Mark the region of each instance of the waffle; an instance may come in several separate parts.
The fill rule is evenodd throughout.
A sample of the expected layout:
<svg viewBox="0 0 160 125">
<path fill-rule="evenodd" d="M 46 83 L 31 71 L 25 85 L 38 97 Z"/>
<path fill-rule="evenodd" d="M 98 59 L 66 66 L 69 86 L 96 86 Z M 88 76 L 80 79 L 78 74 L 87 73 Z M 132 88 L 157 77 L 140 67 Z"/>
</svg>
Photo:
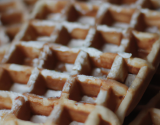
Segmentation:
<svg viewBox="0 0 160 125">
<path fill-rule="evenodd" d="M 18 0 L 1 0 L 0 3 L 0 14 L 1 16 L 0 23 L 1 21 L 0 28 L 1 33 L 0 31 L 1 36 L 0 34 L 0 39 L 1 45 L 3 45 L 12 41 L 14 37 L 18 32 L 22 23 L 28 19 L 28 9 L 24 3 L 22 2 L 24 1 Z"/>
<path fill-rule="evenodd" d="M 152 77 L 154 70 L 152 66 L 148 64 L 148 62 L 142 59 L 134 58 L 130 58 L 131 55 L 127 53 L 118 55 L 110 53 L 102 53 L 101 51 L 91 48 L 80 49 L 76 48 L 70 48 L 63 46 L 59 45 L 55 45 L 52 43 L 38 42 L 35 44 L 32 42 L 20 42 L 14 47 L 9 50 L 13 50 L 9 55 L 7 60 L 1 66 L 2 70 L 1 77 L 4 84 L 8 83 L 5 89 L 2 84 L 2 90 L 9 90 L 14 92 L 23 93 L 28 93 L 44 96 L 48 100 L 50 96 L 55 94 L 57 100 L 65 100 L 69 106 L 68 100 L 77 104 L 82 104 L 86 103 L 90 105 L 98 106 L 100 105 L 108 108 L 112 111 L 116 113 L 119 117 L 123 116 L 123 118 L 133 109 L 140 98 L 146 87 Z M 37 67 L 42 70 L 35 69 L 32 67 Z M 56 119 L 55 124 L 60 124 Z M 53 111 L 54 112 L 59 109 L 54 108 Z M 3 75 L 7 76 L 8 75 L 6 80 Z M 10 83 L 5 81 L 10 79 Z M 86 125 L 89 121 L 91 120 L 86 120 Z M 77 121 L 85 122 L 79 119 Z M 131 97 L 136 99 L 130 100 Z M 139 62 L 139 64 L 135 64 L 135 62 Z M 23 53 L 21 55 L 16 53 Z M 37 55 L 41 55 L 38 58 Z M 56 71 L 50 70 L 52 69 Z M 33 97 L 29 94 L 29 96 Z M 107 121 L 111 123 L 113 122 Z M 15 57 L 20 56 L 22 57 Z"/>
<path fill-rule="evenodd" d="M 160 83 L 159 75 L 157 74 L 155 74 L 152 79 L 150 83 L 142 97 L 138 104 L 135 108 L 125 119 L 123 125 L 128 125 L 130 124 L 138 118 L 135 117 L 141 116 L 138 114 L 144 110 L 145 110 L 148 104 L 154 102 L 151 100 L 153 100 L 152 98 L 158 94 L 160 89 L 159 88 L 159 81 Z M 139 124 L 138 121 L 137 122 L 137 124 Z M 136 122 L 134 122 L 135 123 L 136 125 Z"/>
<path fill-rule="evenodd" d="M 159 102 L 160 94 L 158 93 L 155 97 L 151 99 L 149 103 L 145 106 L 144 105 L 143 109 L 135 119 L 134 121 L 130 123 L 130 125 L 134 125 L 135 124 L 139 125 L 149 123 L 157 125 L 160 124 L 159 117 L 160 117 L 159 114 L 160 114 L 159 111 L 160 113 L 159 108 Z"/>
<path fill-rule="evenodd" d="M 70 47 L 93 47 L 102 51 L 103 52 L 108 52 L 112 53 L 125 52 L 132 53 L 133 57 L 136 57 L 144 59 L 151 63 L 153 65 L 157 67 L 158 67 L 159 61 L 160 52 L 159 48 L 160 44 L 160 38 L 158 34 L 154 33 L 141 32 L 134 30 L 118 29 L 109 27 L 102 25 L 100 25 L 95 28 L 91 26 L 87 25 L 84 25 L 76 23 L 72 23 L 66 22 L 60 23 L 49 21 L 31 20 L 31 21 L 25 24 L 24 25 L 22 29 L 17 35 L 14 40 L 14 44 L 20 41 L 44 41 L 56 43 L 64 45 Z M 47 29 L 49 30 L 44 30 Z M 66 37 L 61 37 L 64 36 Z"/>
<path fill-rule="evenodd" d="M 160 12 L 157 11 L 159 7 L 158 2 L 149 0 L 148 1 L 140 0 L 130 2 L 125 0 L 118 1 L 104 0 L 95 1 L 86 0 L 85 2 L 73 0 L 56 0 L 58 1 L 44 0 L 36 1 L 24 0 L 25 6 L 28 6 L 28 11 L 32 11 L 29 17 L 29 20 L 24 22 L 10 44 L 0 47 L 0 100 L 0 113 L 0 124 L 8 124 L 19 125 L 23 124 L 36 125 L 78 125 L 82 124 L 91 125 L 107 124 L 114 125 L 122 125 L 124 120 L 135 108 L 140 101 L 148 86 L 160 62 L 160 42 L 159 29 L 160 25 L 158 16 Z"/>
<path fill-rule="evenodd" d="M 96 1 L 92 3 L 87 3 L 75 2 L 69 3 L 66 1 L 41 1 L 37 3 L 35 7 L 31 16 L 32 19 L 38 19 L 58 21 L 62 21 L 66 20 L 70 22 L 78 22 L 84 24 L 94 25 L 99 24 L 103 24 L 111 27 L 130 28 L 141 31 L 154 32 L 159 32 L 159 12 L 157 11 L 147 9 L 143 8 L 144 3 L 145 4 L 147 8 L 151 8 L 147 2 L 140 0 L 135 3 L 139 4 L 134 6 L 141 6 L 139 10 L 138 7 L 126 6 L 120 6 L 112 5 L 108 3 L 100 3 Z M 55 6 L 57 7 L 52 8 L 50 7 Z"/>
</svg>

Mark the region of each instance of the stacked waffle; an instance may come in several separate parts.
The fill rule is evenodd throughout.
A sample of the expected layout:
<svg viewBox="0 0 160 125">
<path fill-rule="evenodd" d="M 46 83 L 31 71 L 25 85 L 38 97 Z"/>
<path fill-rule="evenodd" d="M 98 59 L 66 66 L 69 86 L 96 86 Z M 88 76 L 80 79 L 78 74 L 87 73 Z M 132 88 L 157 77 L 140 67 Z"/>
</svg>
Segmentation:
<svg viewBox="0 0 160 125">
<path fill-rule="evenodd" d="M 108 1 L 102 0 L 94 1 L 56 0 L 44 0 L 34 1 L 26 0 L 24 1 L 33 12 L 29 15 L 29 20 L 24 22 L 22 26 L 10 45 L 6 47 L 2 46 L 0 49 L 0 103 L 0 124 L 4 124 L 23 125 L 27 124 L 32 125 L 81 125 L 79 124 L 94 125 L 104 124 L 109 125 L 122 125 L 125 117 L 129 115 L 140 101 L 150 82 L 160 62 L 160 38 L 159 34 L 160 22 L 160 11 L 148 9 L 158 9 L 158 1 L 144 0 L 135 0 L 131 1 L 123 0 L 112 0 Z M 18 4 L 22 2 L 16 1 Z M 134 121 L 138 124 L 138 120 Z M 35 6 L 33 7 L 34 2 Z"/>
<path fill-rule="evenodd" d="M 160 123 L 160 111 L 159 107 L 160 109 L 159 105 L 160 93 L 159 93 L 151 99 L 149 103 L 141 108 L 141 111 L 138 115 L 134 120 L 134 121 L 131 122 L 130 125 L 134 125 L 135 124 L 139 125 L 148 124 L 148 125 L 150 124 L 159 125 Z M 158 87 L 157 89 L 159 89 Z"/>
</svg>

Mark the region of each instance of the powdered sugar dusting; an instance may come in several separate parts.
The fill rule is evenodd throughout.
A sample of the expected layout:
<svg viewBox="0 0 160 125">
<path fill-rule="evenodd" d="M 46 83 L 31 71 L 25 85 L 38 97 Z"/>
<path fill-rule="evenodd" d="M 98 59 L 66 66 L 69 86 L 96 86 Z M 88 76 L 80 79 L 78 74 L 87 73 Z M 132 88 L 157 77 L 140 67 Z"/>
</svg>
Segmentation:
<svg viewBox="0 0 160 125">
<path fill-rule="evenodd" d="M 84 82 L 88 80 L 90 80 L 94 82 L 95 82 L 95 78 L 91 76 L 79 75 L 78 76 L 78 80 L 82 82 Z M 101 79 L 100 81 L 97 77 L 96 80 L 96 84 L 100 84 L 101 83 Z"/>
<path fill-rule="evenodd" d="M 85 82 L 88 77 L 84 75 L 78 75 L 78 79 L 82 82 Z"/>
<path fill-rule="evenodd" d="M 147 9 L 141 9 L 142 14 L 143 13 L 147 13 L 146 14 L 151 10 Z"/>
<path fill-rule="evenodd" d="M 57 21 L 62 21 L 63 20 L 64 22 L 65 18 L 66 17 L 62 17 L 64 16 L 60 13 L 51 13 L 53 14 L 48 14 L 47 17 L 47 19 Z"/>
<path fill-rule="evenodd" d="M 74 121 L 69 124 L 70 125 L 84 125 L 84 123 L 81 123 L 79 122 Z"/>
<path fill-rule="evenodd" d="M 64 78 L 68 79 L 69 78 L 69 74 L 65 73 L 60 73 L 55 71 L 47 70 L 43 69 L 45 70 L 42 70 L 41 72 L 44 77 L 51 76 L 53 78 L 61 78 L 59 79 Z"/>
<path fill-rule="evenodd" d="M 115 23 L 114 22 L 112 26 L 118 28 L 126 29 L 129 28 L 129 24 L 128 23 L 116 22 Z"/>
<path fill-rule="evenodd" d="M 107 12 L 105 11 L 108 11 L 109 4 L 105 4 L 101 5 L 101 6 L 98 11 L 96 18 L 101 18 L 99 17 L 103 15 Z"/>
<path fill-rule="evenodd" d="M 97 103 L 95 104 L 98 104 L 103 105 L 105 102 L 108 95 L 108 92 L 103 90 L 100 90 L 100 91 L 95 102 Z"/>
<path fill-rule="evenodd" d="M 19 65 L 13 64 L 12 63 L 9 67 L 10 70 L 17 71 L 23 71 L 27 69 L 27 67 Z"/>
<path fill-rule="evenodd" d="M 5 43 L 6 44 L 6 43 L 9 43 L 9 37 L 5 33 L 3 30 L 0 30 L 0 44 L 2 45 L 3 44 Z M 0 16 L 1 19 L 1 16 Z M 0 24 L 0 25 L 2 25 Z M 1 22 L 0 23 L 1 23 Z"/>
<path fill-rule="evenodd" d="M 56 35 L 51 35 L 50 37 L 46 36 L 41 36 L 37 38 L 37 41 L 44 41 L 51 42 L 55 42 L 58 36 Z"/>
<path fill-rule="evenodd" d="M 14 99 L 18 97 L 18 96 L 22 96 L 23 97 L 27 100 L 27 98 L 21 94 L 20 93 L 12 92 L 4 91 L 0 91 L 0 96 L 1 96 L 5 98 L 9 97 L 13 100 L 12 101 L 14 101 Z"/>
<path fill-rule="evenodd" d="M 95 103 L 95 100 L 91 97 L 90 97 L 85 95 L 85 96 L 82 97 L 81 101 L 87 103 L 92 103 L 90 104 Z"/>
<path fill-rule="evenodd" d="M 69 42 L 68 46 L 71 47 L 77 47 L 84 46 L 85 42 L 84 40 L 80 39 L 73 39 Z"/>
<path fill-rule="evenodd" d="M 123 30 L 120 28 L 112 28 L 105 25 L 99 25 L 98 27 L 97 25 L 97 29 L 100 31 L 107 32 L 120 32 L 120 34 Z"/>
<path fill-rule="evenodd" d="M 7 110 L 3 109 L 5 110 L 0 110 L 0 121 L 2 118 L 3 117 L 8 114 L 11 113 L 11 110 Z"/>
<path fill-rule="evenodd" d="M 44 96 L 47 97 L 60 97 L 61 95 L 61 91 L 48 90 L 45 94 Z"/>
<path fill-rule="evenodd" d="M 70 33 L 74 30 L 73 29 L 77 28 L 84 29 L 89 29 L 89 25 L 85 24 L 74 23 L 64 22 L 63 21 L 63 26 L 65 26 Z"/>
<path fill-rule="evenodd" d="M 23 84 L 15 83 L 11 86 L 10 91 L 21 93 L 29 92 L 29 87 Z"/>
<path fill-rule="evenodd" d="M 95 77 L 102 78 L 107 78 L 108 72 L 109 74 L 110 69 L 99 68 L 95 68 L 92 70 L 92 74 L 91 75 Z M 104 71 L 104 72 L 103 73 L 103 71 Z"/>
<path fill-rule="evenodd" d="M 95 18 L 94 17 L 82 16 L 78 19 L 79 24 L 80 23 L 85 24 L 94 25 L 95 23 Z"/>
<path fill-rule="evenodd" d="M 81 48 L 82 50 L 86 52 L 92 57 L 99 57 L 102 53 L 102 52 L 94 48 Z"/>
<path fill-rule="evenodd" d="M 23 102 L 22 104 L 21 100 L 15 98 L 19 97 L 23 97 L 25 100 L 26 102 L 27 98 L 21 94 L 13 92 L 4 91 L 0 91 L 0 96 L 6 98 L 10 98 L 12 101 L 12 105 L 11 110 L 7 111 L 9 110 L 6 110 L 0 111 L 0 117 L 6 114 L 5 113 L 7 113 L 7 114 L 13 112 L 15 110 L 17 110 L 15 109 L 23 105 Z"/>
<path fill-rule="evenodd" d="M 70 51 L 75 52 L 73 53 L 78 53 L 80 49 L 76 48 L 69 48 L 65 46 L 59 46 L 61 47 L 53 48 L 55 50 L 59 50 L 63 52 Z"/>
<path fill-rule="evenodd" d="M 112 65 L 111 69 L 108 75 L 109 78 L 115 78 L 117 74 L 117 72 L 121 64 L 122 64 L 123 58 L 119 56 L 117 56 L 114 61 Z"/>
<path fill-rule="evenodd" d="M 8 53 L 7 52 L 4 56 L 4 59 L 1 61 L 3 62 L 9 59 L 9 58 L 15 50 L 16 49 L 16 45 L 12 45 L 9 50 Z"/>
<path fill-rule="evenodd" d="M 132 74 L 128 74 L 127 79 L 126 77 L 125 86 L 126 84 L 129 88 L 136 77 L 136 75 Z"/>
<path fill-rule="evenodd" d="M 37 42 L 33 41 L 29 41 L 31 42 L 21 42 L 20 44 L 27 47 L 32 47 L 36 48 L 41 49 L 46 42 L 39 42 L 35 41 Z"/>
<path fill-rule="evenodd" d="M 83 51 L 81 51 L 78 55 L 76 60 L 75 63 L 74 67 L 72 68 L 78 71 L 80 71 L 82 68 L 83 62 L 84 64 L 87 57 L 87 53 L 86 53 Z"/>
<path fill-rule="evenodd" d="M 30 92 L 33 88 L 36 80 L 37 80 L 39 73 L 39 72 L 38 68 L 34 68 L 34 70 L 33 70 L 31 75 L 27 84 L 30 88 Z"/>
<path fill-rule="evenodd" d="M 153 27 L 149 27 L 145 29 L 146 32 L 155 33 L 159 33 L 160 32 L 160 28 L 159 30 L 157 26 L 151 26 Z"/>
<path fill-rule="evenodd" d="M 119 55 L 124 58 L 129 58 L 133 55 L 131 53 L 119 52 L 118 51 L 118 55 Z"/>
<path fill-rule="evenodd" d="M 88 47 L 90 46 L 93 39 L 94 39 L 94 34 L 95 36 L 96 30 L 93 28 L 91 28 L 88 33 L 85 40 L 85 46 Z"/>
<path fill-rule="evenodd" d="M 119 52 L 119 46 L 114 44 L 106 43 L 108 44 L 103 45 L 102 50 L 104 52 L 110 52 L 115 53 Z"/>
<path fill-rule="evenodd" d="M 58 23 L 52 21 L 48 21 L 42 20 L 44 21 L 40 21 L 34 20 L 36 21 L 32 21 L 32 25 L 37 26 L 47 26 L 51 27 L 57 25 Z"/>
<path fill-rule="evenodd" d="M 140 12 L 138 11 L 136 12 L 132 15 L 132 16 L 130 24 L 131 27 L 135 28 L 135 27 L 137 23 L 138 17 L 140 16 Z"/>
<path fill-rule="evenodd" d="M 45 123 L 46 119 L 47 121 L 47 116 L 37 115 L 33 115 L 30 120 L 31 122 L 36 123 Z"/>
</svg>

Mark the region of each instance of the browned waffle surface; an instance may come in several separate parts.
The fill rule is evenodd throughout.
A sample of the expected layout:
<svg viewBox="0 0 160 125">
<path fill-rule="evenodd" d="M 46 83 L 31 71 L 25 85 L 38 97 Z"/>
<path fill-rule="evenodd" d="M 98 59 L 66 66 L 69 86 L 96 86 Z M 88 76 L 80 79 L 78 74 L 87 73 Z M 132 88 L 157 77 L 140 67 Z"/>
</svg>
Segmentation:
<svg viewBox="0 0 160 125">
<path fill-rule="evenodd" d="M 18 0 L 1 0 L 0 3 L 0 17 L 1 15 L 0 24 L 0 29 L 3 29 L 1 33 L 0 34 L 0 41 L 2 41 L 1 44 L 2 45 L 6 43 L 7 42 L 11 42 L 16 34 L 17 34 L 23 22 L 24 23 L 29 17 L 29 7 L 26 6 L 28 5 L 25 5 L 24 1 Z M 3 38 L 6 37 L 6 39 Z M 3 41 L 3 44 L 2 43 Z"/>
<path fill-rule="evenodd" d="M 147 105 L 143 107 L 142 111 L 140 112 L 134 120 L 134 121 L 131 122 L 130 125 L 137 124 L 137 125 L 148 124 L 153 124 L 157 125 L 160 124 L 159 118 L 160 118 L 159 102 L 159 97 L 160 99 L 159 94 L 160 96 L 159 92 L 155 97 L 153 97 Z"/>
<path fill-rule="evenodd" d="M 134 30 L 114 28 L 109 27 L 102 25 L 100 25 L 96 27 L 92 27 L 92 26 L 75 23 L 64 22 L 62 23 L 47 21 L 31 20 L 31 21 L 23 25 L 22 29 L 17 35 L 14 40 L 15 44 L 16 43 L 20 41 L 35 41 L 35 43 L 38 41 L 43 41 L 61 44 L 66 46 L 75 48 L 88 47 L 93 47 L 98 49 L 104 52 L 116 53 L 121 52 L 126 52 L 130 53 L 135 57 L 141 58 L 146 60 L 152 64 L 153 65 L 157 67 L 159 63 L 160 51 L 160 38 L 158 34 L 156 33 L 141 32 Z"/>
<path fill-rule="evenodd" d="M 0 42 L 7 45 L 0 47 L 0 124 L 9 125 L 78 125 L 121 125 L 126 123 L 125 117 L 129 118 L 132 113 L 137 110 L 142 109 L 142 104 L 146 104 L 150 98 L 156 94 L 158 90 L 154 88 L 156 83 L 153 79 L 160 76 L 158 66 L 160 62 L 160 13 L 158 9 L 160 6 L 158 1 L 146 0 L 133 0 L 129 1 L 125 0 L 37 0 L 11 0 L 0 2 L 1 25 L 0 30 Z M 150 96 L 146 99 L 148 92 L 151 92 Z M 12 44 L 5 44 L 12 40 Z M 128 119 L 127 123 L 131 122 Z M 138 124 L 137 121 L 133 124 Z M 11 19 L 14 17 L 13 22 Z"/>
<path fill-rule="evenodd" d="M 151 7 L 147 6 L 145 7 L 147 8 L 143 8 L 143 4 L 147 5 L 148 3 L 144 1 L 136 2 L 135 6 L 120 6 L 111 4 L 107 2 L 93 1 L 89 3 L 79 2 L 74 1 L 70 2 L 64 1 L 53 1 L 48 0 L 44 1 L 38 1 L 36 5 L 31 16 L 31 18 L 36 19 L 50 20 L 57 21 L 63 21 L 65 20 L 69 22 L 77 22 L 79 23 L 92 25 L 99 24 L 104 24 L 108 26 L 114 27 L 127 28 L 133 28 L 137 30 L 152 32 L 159 32 L 159 12 L 155 10 L 151 10 L 147 9 Z M 57 6 L 55 7 L 51 8 L 53 7 L 51 6 Z"/>
<path fill-rule="evenodd" d="M 20 42 L 17 47 L 13 47 L 15 51 L 9 54 L 9 59 L 7 63 L 18 63 L 16 64 L 1 64 L 1 84 L 2 90 L 7 90 L 20 93 L 26 93 L 37 94 L 33 97 L 37 97 L 39 95 L 47 100 L 53 98 L 59 101 L 60 100 L 71 100 L 69 101 L 82 104 L 82 108 L 84 104 L 92 106 L 103 106 L 107 113 L 107 109 L 113 115 L 112 111 L 123 121 L 124 117 L 131 112 L 138 102 L 139 101 L 149 82 L 152 77 L 154 71 L 152 66 L 146 61 L 141 59 L 135 58 L 131 58 L 131 54 L 125 53 L 116 54 L 106 53 L 102 53 L 102 52 L 92 48 L 81 48 L 83 49 L 69 48 L 54 44 L 43 43 L 35 44 L 37 48 L 32 48 L 34 44 L 31 42 Z M 90 124 L 91 120 L 87 120 L 93 117 L 92 115 L 85 118 L 85 120 L 80 117 L 84 117 L 82 114 L 77 114 L 78 116 L 72 119 L 83 123 Z M 63 112 L 60 116 L 56 116 L 57 121 L 56 119 L 51 122 L 61 124 L 61 118 L 66 113 L 68 109 L 64 109 L 57 112 Z M 24 48 L 25 52 L 20 52 L 19 46 L 32 47 L 27 49 Z M 107 122 L 111 123 L 115 120 L 105 119 L 101 118 Z M 21 60 L 17 57 L 10 57 L 20 55 L 15 53 L 21 53 Z M 54 114 L 61 107 L 57 109 L 52 109 Z M 35 64 L 29 63 L 36 59 Z M 37 57 L 37 53 L 41 53 L 39 58 Z M 36 68 L 33 67 L 40 67 L 40 71 Z M 28 54 L 31 52 L 37 52 L 33 54 Z M 27 62 L 29 66 L 24 66 Z M 55 59 L 51 61 L 50 57 Z M 57 71 L 55 71 L 46 69 L 53 69 Z M 66 120 L 70 123 L 72 121 L 68 121 L 69 118 Z M 79 119 L 76 118 L 80 115 Z M 18 64 L 24 64 L 22 65 L 16 65 Z M 56 106 L 59 107 L 60 105 Z"/>
<path fill-rule="evenodd" d="M 127 125 L 133 121 L 135 121 L 134 124 L 135 122 L 136 124 L 136 120 L 133 120 L 138 118 L 135 118 L 141 116 L 137 114 L 139 114 L 139 113 L 146 109 L 147 103 L 150 103 L 148 102 L 152 103 L 153 101 L 153 99 L 152 98 L 158 94 L 160 89 L 159 85 L 160 81 L 160 79 L 158 75 L 156 74 L 155 74 L 150 83 L 148 87 L 145 92 L 140 101 L 136 107 L 132 112 L 130 115 L 125 118 L 124 123 L 123 125 Z M 146 120 L 145 117 L 142 116 L 139 120 L 140 121 Z M 137 120 L 137 123 L 138 124 L 141 124 L 139 123 L 138 122 Z M 159 100 L 158 97 L 157 99 Z M 149 123 L 152 121 L 148 122 Z M 142 124 L 143 124 L 143 122 L 141 123 Z"/>
</svg>

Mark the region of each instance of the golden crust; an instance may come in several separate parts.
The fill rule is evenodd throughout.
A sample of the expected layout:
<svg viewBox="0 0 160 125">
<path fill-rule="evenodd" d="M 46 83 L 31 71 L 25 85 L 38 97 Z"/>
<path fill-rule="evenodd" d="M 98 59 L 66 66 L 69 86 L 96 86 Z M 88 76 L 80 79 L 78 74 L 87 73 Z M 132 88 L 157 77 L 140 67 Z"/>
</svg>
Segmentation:
<svg viewBox="0 0 160 125">
<path fill-rule="evenodd" d="M 160 42 L 159 31 L 160 23 L 159 12 L 151 9 L 156 9 L 160 6 L 157 1 L 133 0 L 116 0 L 112 1 L 108 0 L 81 2 L 74 0 L 32 0 L 34 1 L 26 0 L 22 1 L 16 0 L 0 3 L 0 10 L 2 26 L 0 28 L 0 43 L 5 44 L 9 41 L 8 38 L 13 39 L 12 43 L 6 47 L 2 46 L 0 49 L 0 114 L 0 124 L 23 125 L 60 125 L 64 124 L 71 125 L 80 124 L 91 125 L 89 124 L 97 125 L 101 124 L 114 125 L 122 125 L 125 117 L 130 114 L 139 102 L 152 78 L 160 62 Z M 133 124 L 138 124 L 143 117 L 148 118 L 145 114 L 150 113 L 154 124 L 158 124 L 159 110 L 153 106 L 145 111 Z M 15 13 L 8 14 L 9 8 L 13 9 Z M 28 15 L 33 8 L 32 14 Z M 15 17 L 12 21 L 9 19 Z"/>
</svg>

